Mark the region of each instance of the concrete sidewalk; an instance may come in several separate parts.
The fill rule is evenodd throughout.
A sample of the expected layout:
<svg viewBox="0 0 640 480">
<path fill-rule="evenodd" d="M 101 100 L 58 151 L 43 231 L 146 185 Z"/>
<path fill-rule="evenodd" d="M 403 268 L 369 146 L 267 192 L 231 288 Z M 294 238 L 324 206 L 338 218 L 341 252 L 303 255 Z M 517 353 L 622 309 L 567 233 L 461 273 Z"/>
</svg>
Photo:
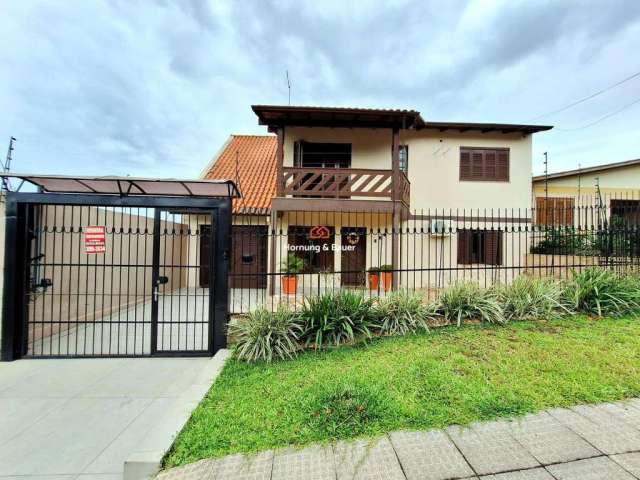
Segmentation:
<svg viewBox="0 0 640 480">
<path fill-rule="evenodd" d="M 162 472 L 157 480 L 263 479 L 268 480 L 311 479 L 315 480 L 334 479 L 416 479 L 443 480 L 447 479 L 540 480 L 640 479 L 640 398 L 625 402 L 551 410 L 510 421 L 499 421 L 474 424 L 466 428 L 458 427 L 422 432 L 399 431 L 371 441 L 342 442 L 324 446 L 313 446 L 300 450 L 267 451 L 252 457 L 237 455 L 203 461 Z"/>
<path fill-rule="evenodd" d="M 135 358 L 22 360 L 4 363 L 0 368 L 0 480 L 74 480 L 122 480 L 124 464 L 131 454 L 143 448 L 149 435 L 165 425 L 167 430 L 159 440 L 170 446 L 176 429 L 174 419 L 166 416 L 177 409 L 185 410 L 186 418 L 211 385 L 210 371 L 215 358 Z M 197 400 L 185 403 L 183 395 L 197 387 Z"/>
</svg>

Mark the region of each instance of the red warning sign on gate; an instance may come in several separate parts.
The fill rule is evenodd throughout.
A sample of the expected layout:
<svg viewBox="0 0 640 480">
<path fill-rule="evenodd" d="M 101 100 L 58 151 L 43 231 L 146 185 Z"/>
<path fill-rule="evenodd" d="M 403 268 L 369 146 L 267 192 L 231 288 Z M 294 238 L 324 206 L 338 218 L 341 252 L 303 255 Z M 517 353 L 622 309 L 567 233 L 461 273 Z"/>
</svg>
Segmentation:
<svg viewBox="0 0 640 480">
<path fill-rule="evenodd" d="M 106 253 L 106 230 L 104 226 L 89 226 L 84 229 L 84 236 L 85 250 L 86 254 Z"/>
</svg>

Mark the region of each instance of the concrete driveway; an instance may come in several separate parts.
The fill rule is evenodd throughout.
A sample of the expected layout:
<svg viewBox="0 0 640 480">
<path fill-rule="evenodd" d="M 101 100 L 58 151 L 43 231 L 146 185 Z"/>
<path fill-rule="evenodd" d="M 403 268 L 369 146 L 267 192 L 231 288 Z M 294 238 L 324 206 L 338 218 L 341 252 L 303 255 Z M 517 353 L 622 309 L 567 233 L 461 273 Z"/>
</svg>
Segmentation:
<svg viewBox="0 0 640 480">
<path fill-rule="evenodd" d="M 0 480 L 57 479 L 121 479 L 124 461 L 150 430 L 157 424 L 183 391 L 193 384 L 209 362 L 210 358 L 124 358 L 120 359 L 87 359 L 23 360 L 0 364 Z"/>
</svg>

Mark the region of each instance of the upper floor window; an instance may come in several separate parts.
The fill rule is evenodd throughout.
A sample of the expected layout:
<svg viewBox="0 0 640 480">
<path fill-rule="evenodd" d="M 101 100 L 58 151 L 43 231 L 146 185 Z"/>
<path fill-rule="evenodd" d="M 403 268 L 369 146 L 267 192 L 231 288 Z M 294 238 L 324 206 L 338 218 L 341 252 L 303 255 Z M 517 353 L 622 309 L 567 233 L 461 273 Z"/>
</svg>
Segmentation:
<svg viewBox="0 0 640 480">
<path fill-rule="evenodd" d="M 401 171 L 403 171 L 408 177 L 408 145 L 400 145 L 399 148 L 399 166 Z"/>
<path fill-rule="evenodd" d="M 352 145 L 349 143 L 325 143 L 309 142 L 301 140 L 294 143 L 294 166 L 308 168 L 351 168 Z"/>
<path fill-rule="evenodd" d="M 485 148 L 465 147 L 461 147 L 460 152 L 460 181 L 492 181 L 509 182 L 510 161 L 508 148 L 495 148 L 489 149 Z"/>
</svg>

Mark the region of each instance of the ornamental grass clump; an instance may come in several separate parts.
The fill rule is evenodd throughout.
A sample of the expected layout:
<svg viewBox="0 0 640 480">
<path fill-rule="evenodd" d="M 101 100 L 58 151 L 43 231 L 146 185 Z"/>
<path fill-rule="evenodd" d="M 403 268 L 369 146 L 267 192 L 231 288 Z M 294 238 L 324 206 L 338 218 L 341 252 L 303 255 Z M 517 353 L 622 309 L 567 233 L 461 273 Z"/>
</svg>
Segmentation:
<svg viewBox="0 0 640 480">
<path fill-rule="evenodd" d="M 349 291 L 339 291 L 305 298 L 298 315 L 303 328 L 303 333 L 302 337 L 306 345 L 320 348 L 331 345 L 336 346 L 346 343 L 351 343 L 363 338 L 370 338 L 373 325 L 372 308 L 372 300 L 364 298 L 361 294 Z"/>
<path fill-rule="evenodd" d="M 634 275 L 620 276 L 611 271 L 593 266 L 578 273 L 573 270 L 571 280 L 565 283 L 564 296 L 570 307 L 579 312 L 599 316 L 621 316 L 629 314 L 637 314 L 640 310 L 640 279 Z"/>
<path fill-rule="evenodd" d="M 555 281 L 546 279 L 537 279 L 525 276 L 520 276 L 509 285 L 496 287 L 495 291 L 502 308 L 505 321 L 524 320 L 532 320 L 546 318 L 553 318 L 571 312 L 563 300 L 563 292 L 561 284 Z"/>
<path fill-rule="evenodd" d="M 449 322 L 455 322 L 459 327 L 464 320 L 479 320 L 490 323 L 504 323 L 505 321 L 502 308 L 495 292 L 491 289 L 483 289 L 477 283 L 471 282 L 461 282 L 455 284 L 444 290 L 435 303 L 435 310 Z"/>
<path fill-rule="evenodd" d="M 229 334 L 237 340 L 235 351 L 237 358 L 250 362 L 263 361 L 270 362 L 277 359 L 290 359 L 295 357 L 299 348 L 298 342 L 301 332 L 301 327 L 294 313 L 283 308 L 275 312 L 271 312 L 262 307 L 251 312 L 243 319 L 229 327 Z"/>
<path fill-rule="evenodd" d="M 419 294 L 403 291 L 395 292 L 384 298 L 379 298 L 373 308 L 373 315 L 375 319 L 375 327 L 378 332 L 383 335 L 403 335 L 420 331 L 428 331 L 429 327 L 428 322 L 434 318 L 434 314 L 423 302 L 423 297 Z"/>
</svg>

